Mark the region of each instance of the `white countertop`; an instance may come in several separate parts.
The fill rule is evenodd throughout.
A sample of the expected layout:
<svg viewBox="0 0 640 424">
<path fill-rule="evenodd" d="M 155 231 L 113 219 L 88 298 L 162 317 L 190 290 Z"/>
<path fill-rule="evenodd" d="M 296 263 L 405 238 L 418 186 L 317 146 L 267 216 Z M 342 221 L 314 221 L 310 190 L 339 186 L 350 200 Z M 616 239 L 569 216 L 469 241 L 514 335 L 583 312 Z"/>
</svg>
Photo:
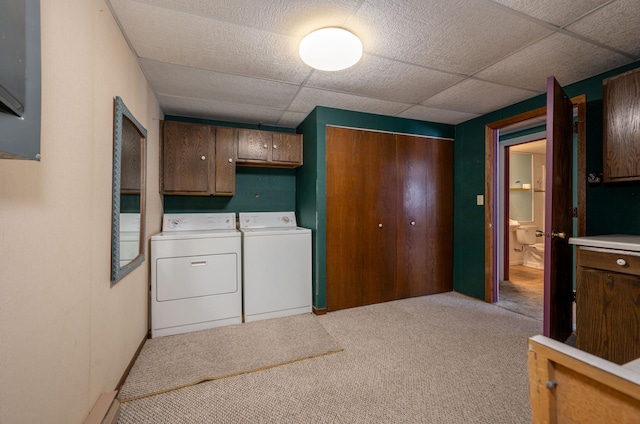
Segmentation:
<svg viewBox="0 0 640 424">
<path fill-rule="evenodd" d="M 605 235 L 582 237 L 573 237 L 569 239 L 569 243 L 574 245 L 595 247 L 612 249 L 633 251 L 640 252 L 640 235 L 614 234 L 610 235 Z"/>
</svg>

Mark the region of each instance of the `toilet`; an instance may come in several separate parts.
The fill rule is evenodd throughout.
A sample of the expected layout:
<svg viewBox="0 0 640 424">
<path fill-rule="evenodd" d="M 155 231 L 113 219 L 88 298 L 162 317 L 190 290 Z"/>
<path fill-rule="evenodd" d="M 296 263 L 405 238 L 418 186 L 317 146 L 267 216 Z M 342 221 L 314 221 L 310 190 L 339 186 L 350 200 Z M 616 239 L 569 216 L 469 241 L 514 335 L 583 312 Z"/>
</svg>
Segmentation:
<svg viewBox="0 0 640 424">
<path fill-rule="evenodd" d="M 524 253 L 524 260 L 523 265 L 534 268 L 543 269 L 544 263 L 544 242 L 537 242 L 536 231 L 538 226 L 534 225 L 520 225 L 516 230 L 516 240 L 523 245 Z"/>
</svg>

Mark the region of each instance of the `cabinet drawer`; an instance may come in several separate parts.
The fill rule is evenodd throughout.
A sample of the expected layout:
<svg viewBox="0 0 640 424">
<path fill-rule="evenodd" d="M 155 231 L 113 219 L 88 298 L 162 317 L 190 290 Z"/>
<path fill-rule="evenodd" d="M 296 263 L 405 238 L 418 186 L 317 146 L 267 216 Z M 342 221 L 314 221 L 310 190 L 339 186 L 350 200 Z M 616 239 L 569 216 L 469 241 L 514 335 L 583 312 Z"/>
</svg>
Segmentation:
<svg viewBox="0 0 640 424">
<path fill-rule="evenodd" d="M 580 247 L 578 257 L 578 266 L 634 275 L 640 276 L 640 252 L 636 255 L 632 253 L 614 250 L 593 248 Z"/>
</svg>

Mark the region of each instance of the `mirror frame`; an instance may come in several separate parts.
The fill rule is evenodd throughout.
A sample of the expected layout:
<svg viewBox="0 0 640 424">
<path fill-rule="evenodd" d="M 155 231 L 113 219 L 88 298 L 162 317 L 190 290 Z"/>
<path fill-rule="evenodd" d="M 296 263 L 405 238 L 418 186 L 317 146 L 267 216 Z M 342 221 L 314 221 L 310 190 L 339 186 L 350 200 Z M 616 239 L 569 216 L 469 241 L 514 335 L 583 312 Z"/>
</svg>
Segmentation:
<svg viewBox="0 0 640 424">
<path fill-rule="evenodd" d="M 111 255 L 111 286 L 114 285 L 145 261 L 146 201 L 146 151 L 147 131 L 136 119 L 118 95 L 114 100 L 114 133 L 113 156 L 113 181 L 112 204 L 112 232 Z M 129 121 L 140 135 L 140 174 L 140 219 L 139 254 L 130 263 L 120 267 L 120 216 L 121 206 L 120 202 L 121 188 L 123 125 L 125 119 Z"/>
</svg>

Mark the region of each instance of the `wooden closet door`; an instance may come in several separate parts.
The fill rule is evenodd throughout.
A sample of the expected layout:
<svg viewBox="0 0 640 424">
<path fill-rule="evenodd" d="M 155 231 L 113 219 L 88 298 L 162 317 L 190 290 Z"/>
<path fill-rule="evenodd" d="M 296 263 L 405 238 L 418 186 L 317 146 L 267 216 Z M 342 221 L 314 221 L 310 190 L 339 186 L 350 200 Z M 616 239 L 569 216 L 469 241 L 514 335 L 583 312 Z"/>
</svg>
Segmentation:
<svg viewBox="0 0 640 424">
<path fill-rule="evenodd" d="M 397 298 L 403 298 L 452 291 L 453 285 L 453 141 L 402 135 L 397 135 L 398 184 L 398 222 L 397 281 L 396 292 Z"/>
<path fill-rule="evenodd" d="M 342 128 L 328 127 L 326 137 L 326 269 L 327 310 L 334 310 L 393 300 L 395 296 L 396 249 L 396 168 L 394 135 Z"/>
</svg>

